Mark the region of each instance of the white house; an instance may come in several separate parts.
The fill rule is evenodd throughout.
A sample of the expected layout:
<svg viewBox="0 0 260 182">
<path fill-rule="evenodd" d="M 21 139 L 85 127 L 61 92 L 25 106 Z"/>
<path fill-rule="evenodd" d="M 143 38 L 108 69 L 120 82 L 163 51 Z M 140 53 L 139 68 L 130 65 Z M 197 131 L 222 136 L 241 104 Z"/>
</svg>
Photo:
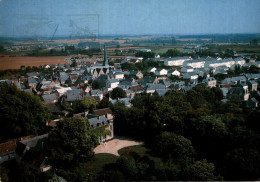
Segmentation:
<svg viewBox="0 0 260 182">
<path fill-rule="evenodd" d="M 216 60 L 208 61 L 205 63 L 205 67 L 213 67 L 215 68 L 221 66 L 227 66 L 229 68 L 237 62 L 231 58 L 227 58 L 227 59 L 220 60 Z M 239 61 L 238 61 L 238 63 L 243 63 Z"/>
<path fill-rule="evenodd" d="M 168 58 L 164 60 L 164 65 L 167 66 L 182 66 L 185 61 L 191 60 L 191 57 L 176 57 L 174 58 Z"/>
<path fill-rule="evenodd" d="M 187 72 L 189 73 L 185 73 L 183 76 L 184 79 L 197 79 L 198 77 L 198 75 L 196 73 L 192 72 Z"/>
<path fill-rule="evenodd" d="M 127 57 L 121 62 L 122 64 L 125 63 L 130 62 L 132 60 L 136 60 L 136 64 L 138 62 L 140 62 L 144 59 L 141 57 Z"/>
<path fill-rule="evenodd" d="M 239 64 L 241 66 L 245 64 L 246 63 L 245 59 L 238 57 L 240 58 L 236 58 L 234 59 L 235 63 L 235 64 Z"/>
<path fill-rule="evenodd" d="M 208 86 L 211 87 L 216 87 L 216 83 L 217 83 L 216 79 L 214 77 L 210 77 L 205 79 L 201 82 L 204 83 Z"/>
<path fill-rule="evenodd" d="M 183 66 L 191 66 L 193 68 L 203 68 L 205 63 L 205 59 L 195 59 L 197 60 L 193 60 L 185 61 L 183 64 Z"/>
<path fill-rule="evenodd" d="M 155 73 L 156 69 L 156 67 L 150 67 L 152 68 L 148 68 L 147 71 L 149 73 Z"/>
<path fill-rule="evenodd" d="M 167 75 L 167 71 L 168 72 L 166 69 L 162 69 L 160 68 L 156 70 L 155 73 L 157 76 Z"/>
<path fill-rule="evenodd" d="M 192 72 L 195 70 L 190 66 L 185 66 L 183 67 L 182 67 L 180 71 L 183 73 Z"/>
<path fill-rule="evenodd" d="M 112 80 L 108 80 L 106 83 L 106 87 L 108 91 L 110 91 L 117 87 L 119 84 L 119 80 L 117 79 L 110 79 Z"/>
<path fill-rule="evenodd" d="M 168 77 L 173 76 L 178 76 L 179 77 L 180 76 L 180 72 L 177 70 L 169 70 L 167 74 Z"/>
<path fill-rule="evenodd" d="M 116 79 L 121 79 L 119 80 L 124 79 L 124 74 L 121 72 L 116 72 L 114 75 L 115 80 Z"/>
</svg>

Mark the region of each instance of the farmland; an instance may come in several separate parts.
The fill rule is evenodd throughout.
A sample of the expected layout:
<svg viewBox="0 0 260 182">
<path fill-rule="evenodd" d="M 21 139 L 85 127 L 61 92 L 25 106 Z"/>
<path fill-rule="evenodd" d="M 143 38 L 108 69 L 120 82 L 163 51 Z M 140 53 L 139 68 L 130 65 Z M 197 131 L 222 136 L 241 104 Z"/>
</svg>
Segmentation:
<svg viewBox="0 0 260 182">
<path fill-rule="evenodd" d="M 11 57 L 7 56 L 1 56 L 0 59 L 0 70 L 11 69 L 18 69 L 23 65 L 27 67 L 28 66 L 38 66 L 48 64 L 62 64 L 66 63 L 65 60 L 66 56 L 50 56 L 40 57 L 22 56 Z"/>
</svg>

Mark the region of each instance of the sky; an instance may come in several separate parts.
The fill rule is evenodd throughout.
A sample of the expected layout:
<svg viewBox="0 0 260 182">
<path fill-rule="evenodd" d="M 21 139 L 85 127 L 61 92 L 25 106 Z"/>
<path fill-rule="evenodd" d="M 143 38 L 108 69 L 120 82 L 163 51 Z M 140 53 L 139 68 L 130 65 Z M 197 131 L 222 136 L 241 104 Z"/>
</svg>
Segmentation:
<svg viewBox="0 0 260 182">
<path fill-rule="evenodd" d="M 195 34 L 250 33 L 260 33 L 260 0 L 0 0 L 0 36 L 22 37 L 23 36 L 35 37 L 40 36 L 54 37 L 63 36 L 86 36 L 93 37 L 97 35 L 119 35 L 129 34 L 131 35 L 154 34 L 169 34 L 173 35 L 186 34 Z"/>
</svg>

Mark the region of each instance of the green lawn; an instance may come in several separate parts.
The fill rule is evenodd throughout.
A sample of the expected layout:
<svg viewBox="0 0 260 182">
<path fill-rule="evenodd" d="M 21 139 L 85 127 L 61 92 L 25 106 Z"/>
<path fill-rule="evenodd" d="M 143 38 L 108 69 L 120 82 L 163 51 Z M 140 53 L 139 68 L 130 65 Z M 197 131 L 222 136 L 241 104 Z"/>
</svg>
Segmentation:
<svg viewBox="0 0 260 182">
<path fill-rule="evenodd" d="M 137 146 L 132 146 L 123 148 L 118 151 L 119 155 L 121 155 L 125 153 L 128 153 L 132 151 L 137 153 L 141 156 L 145 156 L 145 155 L 147 156 L 155 162 L 155 166 L 158 167 L 162 167 L 163 165 L 163 163 L 161 159 L 157 157 L 151 156 L 150 154 L 150 150 L 145 147 L 143 146 L 145 145 L 135 145 Z"/>
<path fill-rule="evenodd" d="M 119 157 L 112 154 L 102 153 L 98 154 L 95 154 L 95 157 L 90 161 L 85 164 L 85 168 L 90 171 L 96 173 L 101 172 L 103 167 L 107 164 L 111 163 L 115 163 L 118 158 Z"/>
</svg>

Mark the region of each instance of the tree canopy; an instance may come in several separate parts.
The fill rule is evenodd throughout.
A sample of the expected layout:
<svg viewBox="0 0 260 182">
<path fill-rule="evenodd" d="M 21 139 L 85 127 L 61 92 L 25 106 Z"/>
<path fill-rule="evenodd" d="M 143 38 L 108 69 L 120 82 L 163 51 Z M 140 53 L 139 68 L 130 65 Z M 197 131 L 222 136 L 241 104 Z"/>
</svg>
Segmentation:
<svg viewBox="0 0 260 182">
<path fill-rule="evenodd" d="M 83 159 L 90 159 L 93 155 L 93 148 L 98 144 L 97 138 L 90 130 L 89 125 L 85 119 L 80 117 L 74 118 L 65 118 L 57 123 L 57 127 L 50 132 L 48 140 L 48 146 L 50 147 L 51 153 L 52 163 L 54 166 L 67 168 L 66 165 L 71 165 L 75 164 Z"/>
<path fill-rule="evenodd" d="M 112 99 L 123 98 L 127 97 L 126 96 L 126 92 L 121 88 L 116 87 L 118 88 L 114 88 L 111 93 L 111 95 Z"/>
<path fill-rule="evenodd" d="M 39 97 L 33 95 L 17 89 L 15 86 L 1 82 L 0 87 L 0 112 L 1 118 L 0 123 L 1 127 L 0 128 L 0 132 L 2 136 L 16 137 L 35 134 L 38 134 L 44 130 L 46 123 L 50 118 L 50 113 L 48 108 L 44 105 L 42 103 Z"/>
</svg>

